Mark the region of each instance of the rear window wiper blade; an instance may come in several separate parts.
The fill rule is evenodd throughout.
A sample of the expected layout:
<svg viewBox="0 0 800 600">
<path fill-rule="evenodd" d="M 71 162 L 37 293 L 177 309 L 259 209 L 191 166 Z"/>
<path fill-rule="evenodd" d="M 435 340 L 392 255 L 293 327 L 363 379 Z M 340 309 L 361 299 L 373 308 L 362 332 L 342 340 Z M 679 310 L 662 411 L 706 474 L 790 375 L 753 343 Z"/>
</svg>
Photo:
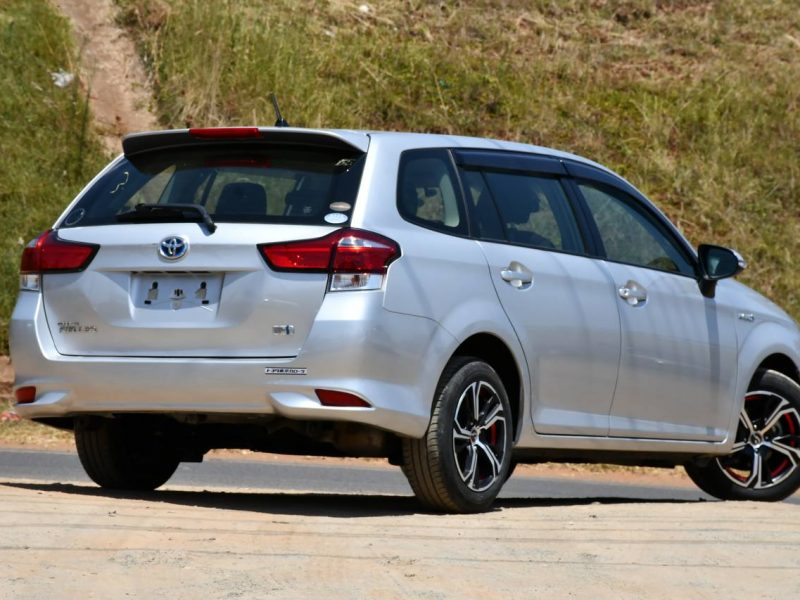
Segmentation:
<svg viewBox="0 0 800 600">
<path fill-rule="evenodd" d="M 204 223 L 209 233 L 212 234 L 216 231 L 217 227 L 206 210 L 202 205 L 177 203 L 173 204 L 149 204 L 139 203 L 132 210 L 116 215 L 116 221 L 129 223 L 172 222 L 180 221 Z"/>
</svg>

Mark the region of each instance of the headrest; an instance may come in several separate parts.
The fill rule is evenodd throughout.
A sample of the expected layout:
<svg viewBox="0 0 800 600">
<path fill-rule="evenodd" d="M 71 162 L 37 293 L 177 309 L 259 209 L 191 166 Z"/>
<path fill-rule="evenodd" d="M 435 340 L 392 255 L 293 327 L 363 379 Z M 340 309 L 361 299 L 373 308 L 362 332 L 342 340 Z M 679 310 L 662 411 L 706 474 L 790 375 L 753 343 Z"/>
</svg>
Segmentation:
<svg viewBox="0 0 800 600">
<path fill-rule="evenodd" d="M 239 182 L 225 185 L 218 199 L 215 214 L 217 216 L 248 215 L 254 215 L 265 216 L 267 211 L 267 197 L 264 189 L 260 184 L 245 182 Z"/>
</svg>

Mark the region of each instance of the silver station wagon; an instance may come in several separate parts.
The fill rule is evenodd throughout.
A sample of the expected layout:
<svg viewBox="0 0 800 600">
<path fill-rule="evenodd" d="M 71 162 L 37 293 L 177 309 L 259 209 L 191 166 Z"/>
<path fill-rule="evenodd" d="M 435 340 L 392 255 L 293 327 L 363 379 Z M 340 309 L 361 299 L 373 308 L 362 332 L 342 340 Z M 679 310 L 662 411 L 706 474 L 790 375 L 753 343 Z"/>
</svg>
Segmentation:
<svg viewBox="0 0 800 600">
<path fill-rule="evenodd" d="M 517 463 L 573 461 L 684 467 L 700 488 L 722 499 L 781 500 L 800 487 L 800 336 L 794 322 L 774 304 L 732 279 L 745 265 L 739 254 L 722 247 L 702 244 L 696 252 L 669 221 L 631 184 L 598 164 L 568 153 L 522 144 L 465 137 L 271 127 L 185 129 L 130 135 L 123 142 L 123 153 L 90 182 L 49 230 L 25 247 L 21 267 L 21 289 L 10 327 L 17 413 L 43 423 L 74 430 L 78 454 L 89 477 L 105 488 L 148 490 L 166 483 L 181 461 L 199 461 L 213 447 L 296 454 L 385 457 L 402 469 L 422 504 L 429 509 L 462 512 L 488 509 Z"/>
</svg>

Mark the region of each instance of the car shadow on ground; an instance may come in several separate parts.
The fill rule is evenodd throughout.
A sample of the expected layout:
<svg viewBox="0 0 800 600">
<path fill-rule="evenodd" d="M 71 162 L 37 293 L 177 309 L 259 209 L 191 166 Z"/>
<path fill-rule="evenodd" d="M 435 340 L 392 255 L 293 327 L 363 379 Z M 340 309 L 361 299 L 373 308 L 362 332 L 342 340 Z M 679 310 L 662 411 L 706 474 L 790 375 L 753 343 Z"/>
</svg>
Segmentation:
<svg viewBox="0 0 800 600">
<path fill-rule="evenodd" d="M 90 485 L 63 483 L 33 483 L 0 481 L 0 485 L 40 492 L 55 492 L 75 495 L 165 503 L 178 505 L 254 512 L 258 513 L 349 518 L 384 516 L 401 516 L 419 514 L 437 514 L 423 508 L 413 496 L 262 491 L 254 492 L 203 490 L 194 491 L 172 490 L 158 490 L 151 492 L 131 492 L 101 489 Z M 650 499 L 615 497 L 581 497 L 577 498 L 501 498 L 496 501 L 491 512 L 507 509 L 534 507 L 576 506 L 596 504 L 694 504 L 708 502 L 703 499 L 690 500 L 682 499 Z"/>
</svg>

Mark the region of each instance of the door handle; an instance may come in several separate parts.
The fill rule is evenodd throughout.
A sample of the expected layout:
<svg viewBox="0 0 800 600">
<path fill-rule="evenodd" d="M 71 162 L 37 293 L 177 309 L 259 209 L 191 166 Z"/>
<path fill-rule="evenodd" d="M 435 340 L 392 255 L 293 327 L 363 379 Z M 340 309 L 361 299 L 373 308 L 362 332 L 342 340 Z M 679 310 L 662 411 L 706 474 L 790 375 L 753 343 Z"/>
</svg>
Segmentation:
<svg viewBox="0 0 800 600">
<path fill-rule="evenodd" d="M 531 283 L 533 278 L 531 274 L 520 271 L 514 270 L 507 270 L 502 270 L 500 274 L 502 279 L 509 282 L 518 281 L 522 283 Z"/>
<path fill-rule="evenodd" d="M 619 296 L 631 306 L 640 306 L 645 304 L 648 298 L 646 289 L 635 281 L 630 280 L 618 289 Z"/>
<path fill-rule="evenodd" d="M 509 283 L 514 287 L 520 289 L 525 289 L 533 283 L 533 274 L 521 264 L 515 261 L 511 263 L 504 269 L 500 271 L 500 277 L 505 281 Z"/>
</svg>

